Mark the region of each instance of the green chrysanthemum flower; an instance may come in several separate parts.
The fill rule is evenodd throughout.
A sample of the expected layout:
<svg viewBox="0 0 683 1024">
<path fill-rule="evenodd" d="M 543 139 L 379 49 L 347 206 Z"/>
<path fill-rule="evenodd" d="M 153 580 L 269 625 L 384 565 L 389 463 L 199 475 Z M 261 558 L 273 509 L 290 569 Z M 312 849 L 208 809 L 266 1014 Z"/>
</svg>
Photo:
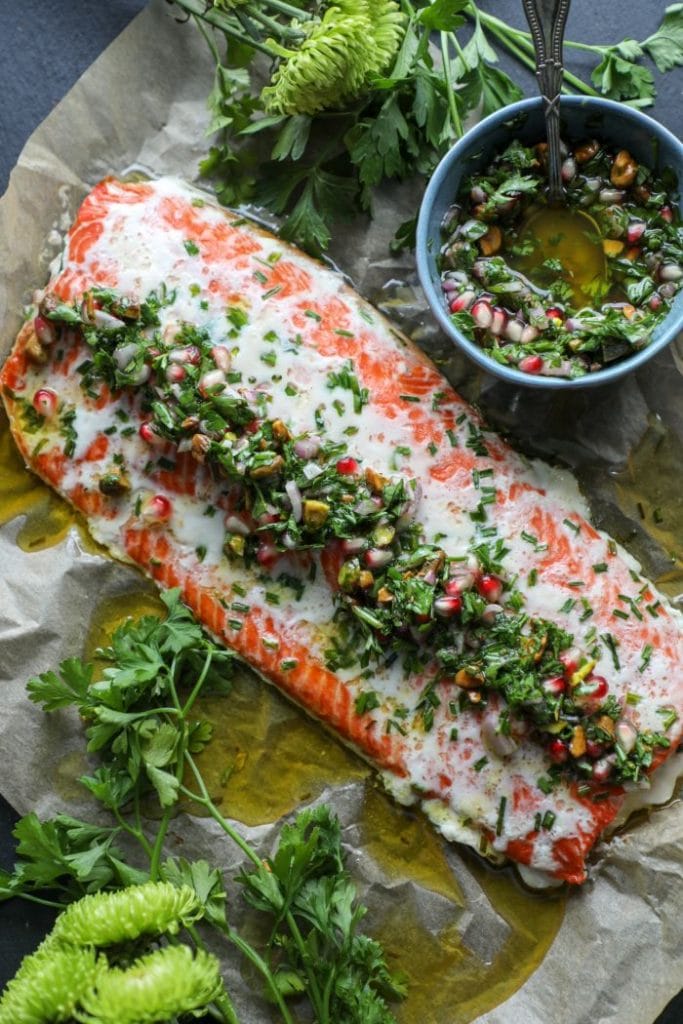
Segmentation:
<svg viewBox="0 0 683 1024">
<path fill-rule="evenodd" d="M 109 969 L 99 977 L 94 987 L 81 998 L 82 1011 L 76 1014 L 78 1020 L 86 1024 L 147 1024 L 174 1019 L 183 1014 L 203 1010 L 222 992 L 218 961 L 214 956 L 200 950 L 194 956 L 188 946 L 168 946 L 140 958 L 129 969 Z"/>
<path fill-rule="evenodd" d="M 394 0 L 366 0 L 369 17 L 371 22 L 374 45 L 371 55 L 372 60 L 370 71 L 375 74 L 381 74 L 388 70 L 398 50 L 402 40 L 405 28 L 405 17 Z"/>
<path fill-rule="evenodd" d="M 323 109 L 340 104 L 344 99 L 360 90 L 368 70 L 367 51 L 367 39 L 371 26 L 365 14 L 353 15 L 344 12 L 336 5 L 326 10 L 321 21 L 304 26 L 308 34 L 298 48 L 292 51 L 277 47 L 282 59 L 270 86 L 263 90 L 262 97 L 269 112 L 288 114 L 306 113 L 313 114 Z"/>
<path fill-rule="evenodd" d="M 297 50 L 288 50 L 271 43 L 282 59 L 270 86 L 263 90 L 262 97 L 269 112 L 287 114 L 312 114 L 337 106 L 362 91 L 371 76 L 385 70 L 398 48 L 402 35 L 404 19 L 394 0 L 340 0 L 325 11 L 321 20 L 300 26 L 308 34 Z"/>
<path fill-rule="evenodd" d="M 193 890 L 188 886 L 176 887 L 168 883 L 148 883 L 132 886 L 117 892 L 92 894 L 83 898 L 66 909 L 57 920 L 51 936 L 56 940 L 76 945 L 90 945 L 101 947 L 134 939 L 143 934 L 176 934 L 180 927 L 196 920 L 201 916 L 201 906 Z"/>
<path fill-rule="evenodd" d="M 56 947 L 49 939 L 36 952 L 24 959 L 16 975 L 9 983 L 0 1001 L 0 1024 L 50 1024 L 65 1021 L 73 1016 L 74 1008 L 84 992 L 93 986 L 102 970 L 106 969 L 103 961 L 98 961 L 95 950 L 69 947 Z"/>
</svg>

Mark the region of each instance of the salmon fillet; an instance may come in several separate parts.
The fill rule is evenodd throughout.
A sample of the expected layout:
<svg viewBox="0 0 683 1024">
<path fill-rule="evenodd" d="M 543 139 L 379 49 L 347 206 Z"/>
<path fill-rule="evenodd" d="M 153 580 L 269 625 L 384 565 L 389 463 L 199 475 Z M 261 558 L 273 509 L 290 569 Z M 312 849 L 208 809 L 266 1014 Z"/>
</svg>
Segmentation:
<svg viewBox="0 0 683 1024">
<path fill-rule="evenodd" d="M 480 708 L 467 705 L 467 685 L 434 673 L 433 663 L 408 664 L 403 657 L 331 659 L 341 634 L 338 610 L 339 544 L 293 552 L 271 550 L 252 566 L 235 555 L 234 486 L 187 443 L 178 444 L 144 432 L 150 416 L 135 388 L 111 389 L 97 377 L 88 384 L 92 352 L 81 324 L 52 326 L 42 317 L 26 321 L 0 376 L 12 431 L 28 466 L 86 515 L 92 533 L 114 556 L 137 565 L 162 587 L 177 587 L 204 627 L 264 677 L 378 767 L 389 789 L 402 803 L 418 802 L 446 837 L 573 884 L 586 879 L 586 855 L 622 811 L 630 789 L 646 790 L 649 774 L 677 750 L 682 731 L 681 620 L 629 556 L 587 522 L 578 492 L 567 475 L 524 459 L 491 432 L 422 353 L 331 271 L 173 179 L 134 184 L 105 179 L 86 197 L 68 237 L 61 267 L 49 283 L 50 302 L 79 303 L 92 288 L 113 290 L 135 306 L 152 294 L 162 297 L 158 311 L 160 337 L 174 339 L 187 323 L 205 332 L 228 374 L 234 390 L 294 436 L 318 435 L 345 448 L 345 458 L 387 480 L 420 481 L 412 502 L 423 531 L 481 583 L 482 569 L 472 552 L 495 544 L 505 567 L 498 572 L 526 615 L 554 624 L 569 634 L 590 679 L 601 679 L 620 708 L 619 728 L 663 735 L 638 783 L 592 785 L 562 773 L 548 786 L 548 750 L 520 729 L 507 744 L 499 739 L 503 697 L 491 692 Z M 496 617 L 507 598 L 494 593 L 487 617 Z M 226 554 L 226 528 L 234 545 Z"/>
</svg>

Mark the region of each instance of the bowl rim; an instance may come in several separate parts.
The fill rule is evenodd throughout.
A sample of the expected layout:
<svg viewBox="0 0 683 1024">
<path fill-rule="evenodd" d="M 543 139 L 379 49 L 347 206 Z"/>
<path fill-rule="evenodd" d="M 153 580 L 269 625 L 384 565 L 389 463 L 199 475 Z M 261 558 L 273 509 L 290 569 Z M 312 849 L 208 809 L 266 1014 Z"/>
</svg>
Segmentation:
<svg viewBox="0 0 683 1024">
<path fill-rule="evenodd" d="M 641 350 L 604 369 L 574 379 L 528 374 L 495 361 L 478 345 L 466 337 L 452 322 L 444 305 L 441 291 L 437 291 L 432 281 L 431 268 L 435 255 L 430 248 L 429 223 L 432 209 L 452 166 L 471 145 L 473 140 L 487 135 L 491 130 L 521 114 L 537 109 L 542 105 L 542 97 L 529 97 L 506 106 L 494 112 L 471 127 L 442 158 L 431 176 L 421 202 L 416 229 L 416 260 L 419 279 L 432 313 L 448 337 L 464 351 L 467 356 L 486 371 L 510 383 L 543 389 L 575 389 L 608 384 L 637 369 L 673 341 L 683 327 L 683 300 L 677 303 L 661 323 L 658 337 Z M 683 192 L 683 142 L 661 123 L 637 109 L 602 97 L 562 96 L 562 106 L 611 111 L 622 120 L 640 122 L 658 139 L 664 139 L 678 152 L 679 190 Z"/>
</svg>

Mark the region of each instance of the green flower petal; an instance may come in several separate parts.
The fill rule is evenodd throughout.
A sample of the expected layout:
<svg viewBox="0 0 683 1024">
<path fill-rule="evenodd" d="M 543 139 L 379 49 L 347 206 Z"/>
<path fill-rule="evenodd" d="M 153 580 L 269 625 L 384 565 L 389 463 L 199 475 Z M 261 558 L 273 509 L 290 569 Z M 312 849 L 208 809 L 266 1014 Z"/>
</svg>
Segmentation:
<svg viewBox="0 0 683 1024">
<path fill-rule="evenodd" d="M 176 934 L 181 926 L 197 920 L 201 915 L 201 907 L 196 895 L 189 886 L 176 887 L 168 883 L 154 883 L 150 882 L 115 892 L 90 895 L 69 906 L 57 919 L 52 935 L 55 940 L 76 945 L 102 947 L 134 939 L 143 934 Z"/>
<path fill-rule="evenodd" d="M 95 986 L 81 998 L 83 1012 L 77 1014 L 77 1019 L 85 1024 L 150 1024 L 171 1019 L 186 1013 L 203 1010 L 223 991 L 218 962 L 214 956 L 199 950 L 194 957 L 189 947 L 181 945 L 167 947 L 140 958 L 129 969 L 110 969 L 99 977 Z"/>
<path fill-rule="evenodd" d="M 0 1024 L 49 1024 L 65 1021 L 73 1016 L 74 1007 L 84 992 L 95 984 L 98 974 L 105 969 L 104 961 L 98 961 L 96 952 L 92 949 L 82 949 L 67 947 L 56 947 L 49 939 L 35 953 L 24 959 L 14 979 L 10 981 L 0 1001 Z"/>
</svg>

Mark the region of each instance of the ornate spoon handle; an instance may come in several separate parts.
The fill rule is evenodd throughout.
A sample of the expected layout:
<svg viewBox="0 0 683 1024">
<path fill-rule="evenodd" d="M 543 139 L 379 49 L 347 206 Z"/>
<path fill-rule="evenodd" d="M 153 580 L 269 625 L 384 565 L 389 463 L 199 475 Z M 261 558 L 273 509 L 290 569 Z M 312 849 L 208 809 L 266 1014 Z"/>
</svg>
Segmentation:
<svg viewBox="0 0 683 1024">
<path fill-rule="evenodd" d="M 561 176 L 560 129 L 560 96 L 563 73 L 563 40 L 570 0 L 521 0 L 533 39 L 536 57 L 537 76 L 544 106 L 548 144 L 549 195 L 551 203 L 561 201 L 563 196 Z"/>
</svg>

